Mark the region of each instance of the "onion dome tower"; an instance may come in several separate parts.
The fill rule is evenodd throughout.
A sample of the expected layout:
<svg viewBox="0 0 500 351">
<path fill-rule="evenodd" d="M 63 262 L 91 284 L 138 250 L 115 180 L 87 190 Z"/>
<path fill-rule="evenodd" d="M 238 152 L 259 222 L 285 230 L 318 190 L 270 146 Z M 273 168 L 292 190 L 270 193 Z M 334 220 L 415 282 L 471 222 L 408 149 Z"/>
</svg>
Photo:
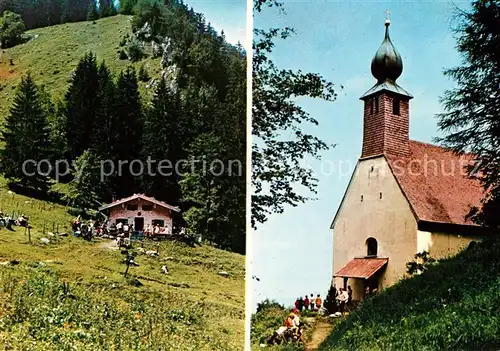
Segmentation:
<svg viewBox="0 0 500 351">
<path fill-rule="evenodd" d="M 400 77 L 403 71 L 403 62 L 401 56 L 390 39 L 389 32 L 390 21 L 388 16 L 385 21 L 385 36 L 371 63 L 371 73 L 377 81 L 375 85 L 359 98 L 365 102 L 364 112 L 363 145 L 361 158 L 372 157 L 382 155 L 409 156 L 409 100 L 414 97 L 397 84 L 396 80 Z"/>
</svg>

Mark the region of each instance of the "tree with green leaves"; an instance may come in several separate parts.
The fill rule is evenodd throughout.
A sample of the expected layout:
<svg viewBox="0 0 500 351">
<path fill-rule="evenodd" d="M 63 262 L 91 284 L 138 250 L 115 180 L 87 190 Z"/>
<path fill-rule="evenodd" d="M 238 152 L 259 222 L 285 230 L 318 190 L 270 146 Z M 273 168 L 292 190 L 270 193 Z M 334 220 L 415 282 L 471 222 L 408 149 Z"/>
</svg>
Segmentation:
<svg viewBox="0 0 500 351">
<path fill-rule="evenodd" d="M 9 181 L 18 183 L 24 187 L 28 187 L 40 191 L 47 191 L 49 187 L 48 170 L 41 161 L 46 160 L 50 161 L 49 138 L 49 130 L 44 102 L 38 88 L 30 74 L 26 76 L 23 77 L 15 95 L 14 100 L 7 117 L 4 130 L 1 139 L 5 144 L 0 153 L 1 159 L 2 172 Z M 42 166 L 37 170 L 37 164 Z"/>
<path fill-rule="evenodd" d="M 283 212 L 286 206 L 294 206 L 312 199 L 298 192 L 296 186 L 301 185 L 305 190 L 314 194 L 317 182 L 313 175 L 312 169 L 301 164 L 306 157 L 319 159 L 321 152 L 329 149 L 329 145 L 313 135 L 304 132 L 302 126 L 306 124 L 318 125 L 318 121 L 296 103 L 298 97 L 308 97 L 334 101 L 336 94 L 333 84 L 325 80 L 320 74 L 280 69 L 269 59 L 278 38 L 287 39 L 294 31 L 290 28 L 279 29 L 274 28 L 269 30 L 255 29 L 253 47 L 253 78 L 252 133 L 253 137 L 252 152 L 252 184 L 254 191 L 252 198 L 252 224 L 255 229 L 257 223 L 264 223 L 270 214 Z M 261 12 L 264 6 L 277 6 L 281 8 L 281 2 L 276 1 L 256 0 L 254 6 L 257 12 Z"/>
<path fill-rule="evenodd" d="M 468 152 L 475 154 L 479 163 L 474 165 L 475 171 L 472 175 L 480 180 L 488 193 L 484 199 L 481 208 L 472 208 L 469 217 L 478 224 L 494 228 L 500 229 L 500 165 L 500 49 L 500 2 L 492 0 L 478 0 L 473 2 L 470 11 L 462 11 L 458 13 L 459 25 L 455 29 L 458 39 L 456 47 L 462 58 L 462 62 L 460 66 L 448 69 L 443 73 L 456 81 L 456 87 L 445 92 L 441 99 L 445 112 L 438 114 L 438 126 L 445 136 L 436 140 L 459 153 Z"/>
<path fill-rule="evenodd" d="M 5 49 L 16 45 L 20 43 L 22 39 L 22 35 L 25 30 L 25 25 L 22 19 L 21 15 L 9 11 L 5 11 L 0 18 L 0 47 Z"/>
</svg>

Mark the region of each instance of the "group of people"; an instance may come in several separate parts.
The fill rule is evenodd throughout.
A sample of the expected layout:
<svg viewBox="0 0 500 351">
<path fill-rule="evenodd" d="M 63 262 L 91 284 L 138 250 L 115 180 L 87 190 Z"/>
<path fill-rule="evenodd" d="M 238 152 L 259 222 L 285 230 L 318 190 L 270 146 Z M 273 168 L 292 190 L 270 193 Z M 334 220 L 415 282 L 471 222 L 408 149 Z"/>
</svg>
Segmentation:
<svg viewBox="0 0 500 351">
<path fill-rule="evenodd" d="M 310 298 L 307 294 L 304 298 L 301 297 L 297 298 L 294 304 L 296 309 L 299 311 L 306 310 L 315 311 L 319 311 L 322 306 L 323 302 L 319 293 L 315 298 L 314 294 L 310 294 Z"/>
<path fill-rule="evenodd" d="M 163 227 L 161 227 L 157 224 L 155 225 L 149 224 L 146 226 L 145 235 L 148 236 L 163 234 L 170 234 L 167 226 Z"/>
<path fill-rule="evenodd" d="M 129 224 L 128 222 L 124 222 L 120 221 L 120 222 L 111 224 L 109 230 L 111 233 L 115 232 L 119 235 L 124 233 L 126 237 L 130 234 L 134 232 L 143 232 L 145 236 L 149 237 L 150 236 L 162 234 L 170 234 L 167 226 L 163 227 L 160 227 L 159 224 L 151 225 L 153 224 L 147 224 L 145 230 L 137 230 L 140 228 L 135 228 L 134 226 Z"/>
<path fill-rule="evenodd" d="M 86 222 L 82 220 L 80 216 L 79 216 L 73 220 L 72 225 L 72 231 L 75 236 L 81 236 L 89 241 L 93 236 L 100 236 L 104 234 L 106 230 L 105 223 L 100 223 L 96 221 L 90 220 Z"/>
<path fill-rule="evenodd" d="M 4 214 L 2 210 L 0 210 L 0 228 L 2 227 L 6 227 L 7 229 L 12 230 L 12 225 L 27 227 L 29 226 L 29 218 L 23 214 L 22 214 L 15 220 L 14 220 L 9 216 Z"/>
<path fill-rule="evenodd" d="M 268 341 L 268 344 L 272 345 L 275 344 L 281 344 L 281 342 L 296 341 L 300 341 L 304 344 L 302 325 L 300 321 L 300 309 L 294 308 L 288 315 L 285 319 L 282 325 L 276 330 Z"/>
</svg>

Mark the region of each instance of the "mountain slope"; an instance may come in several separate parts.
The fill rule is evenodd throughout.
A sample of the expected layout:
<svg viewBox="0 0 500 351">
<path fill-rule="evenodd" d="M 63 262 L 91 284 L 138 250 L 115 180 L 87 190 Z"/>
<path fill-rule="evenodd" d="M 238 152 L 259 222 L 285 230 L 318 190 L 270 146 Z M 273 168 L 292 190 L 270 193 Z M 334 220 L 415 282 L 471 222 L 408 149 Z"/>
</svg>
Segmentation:
<svg viewBox="0 0 500 351">
<path fill-rule="evenodd" d="M 375 297 L 364 302 L 361 307 L 342 322 L 329 337 L 319 350 L 438 350 L 449 349 L 472 350 L 500 349 L 500 240 L 479 243 L 451 258 L 442 261 L 421 275 L 401 282 L 385 290 Z"/>
<path fill-rule="evenodd" d="M 158 76 L 160 71 L 159 59 L 147 58 L 138 63 L 133 64 L 127 60 L 120 60 L 118 51 L 122 49 L 119 44 L 125 35 L 131 33 L 131 16 L 119 15 L 98 20 L 94 23 L 89 21 L 65 24 L 31 30 L 25 33 L 33 38 L 26 43 L 12 48 L 0 51 L 0 121 L 4 119 L 14 95 L 14 89 L 21 80 L 22 75 L 31 72 L 37 84 L 45 85 L 48 91 L 55 97 L 62 97 L 66 91 L 70 74 L 76 66 L 83 55 L 90 51 L 96 54 L 99 61 L 104 60 L 115 75 L 129 65 L 133 65 L 137 68 L 143 64 L 147 67 L 151 76 Z M 145 83 L 140 83 L 144 89 Z M 9 62 L 12 58 L 14 65 Z"/>
</svg>

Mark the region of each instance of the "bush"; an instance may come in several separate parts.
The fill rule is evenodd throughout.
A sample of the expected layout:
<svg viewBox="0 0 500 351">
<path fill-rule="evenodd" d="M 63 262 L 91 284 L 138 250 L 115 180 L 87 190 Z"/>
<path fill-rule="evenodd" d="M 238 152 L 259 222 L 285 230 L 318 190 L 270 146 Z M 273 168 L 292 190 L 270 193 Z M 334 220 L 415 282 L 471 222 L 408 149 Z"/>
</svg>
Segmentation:
<svg viewBox="0 0 500 351">
<path fill-rule="evenodd" d="M 424 252 L 415 254 L 415 260 L 411 261 L 406 264 L 407 270 L 407 274 L 411 276 L 420 274 L 429 269 L 430 266 L 436 262 L 435 259 L 431 258 L 429 254 L 429 252 L 425 251 Z"/>
<path fill-rule="evenodd" d="M 264 343 L 271 337 L 275 330 L 281 326 L 289 311 L 285 307 L 274 301 L 266 300 L 258 304 L 256 313 L 251 316 L 251 338 L 252 344 L 257 344 Z"/>
<path fill-rule="evenodd" d="M 144 65 L 141 65 L 141 66 L 138 73 L 138 79 L 143 82 L 148 82 L 150 79 L 150 77 L 147 70 L 146 69 Z"/>
<path fill-rule="evenodd" d="M 119 44 L 120 47 L 124 47 L 127 43 L 128 37 L 129 39 L 128 33 L 127 35 L 123 37 Z"/>
<path fill-rule="evenodd" d="M 128 57 L 124 50 L 120 50 L 119 53 L 119 59 L 122 60 L 128 60 Z"/>
<path fill-rule="evenodd" d="M 133 62 L 139 61 L 140 60 L 145 56 L 144 53 L 143 46 L 137 39 L 133 39 L 129 41 L 127 49 L 128 53 L 128 58 Z"/>
<path fill-rule="evenodd" d="M 33 349 L 46 350 L 172 350 L 179 349 L 179 341 L 186 341 L 184 335 L 189 333 L 190 350 L 207 350 L 207 332 L 204 333 L 207 307 L 203 302 L 191 302 L 187 304 L 175 304 L 178 300 L 177 296 L 172 294 L 161 295 L 155 294 L 138 296 L 138 289 L 129 286 L 137 284 L 131 279 L 118 284 L 118 289 L 113 289 L 109 283 L 102 286 L 79 283 L 69 283 L 52 268 L 32 262 L 18 264 L 15 268 L 3 267 L 0 271 L 0 291 L 2 295 L 0 326 L 3 335 L 2 346 L 9 345 L 10 350 L 29 350 Z M 222 349 L 217 346 L 213 349 Z"/>
<path fill-rule="evenodd" d="M 25 30 L 25 25 L 22 19 L 21 15 L 9 11 L 5 11 L 2 17 L 0 17 L 0 48 L 7 48 L 12 47 L 22 42 L 22 35 Z"/>
</svg>

